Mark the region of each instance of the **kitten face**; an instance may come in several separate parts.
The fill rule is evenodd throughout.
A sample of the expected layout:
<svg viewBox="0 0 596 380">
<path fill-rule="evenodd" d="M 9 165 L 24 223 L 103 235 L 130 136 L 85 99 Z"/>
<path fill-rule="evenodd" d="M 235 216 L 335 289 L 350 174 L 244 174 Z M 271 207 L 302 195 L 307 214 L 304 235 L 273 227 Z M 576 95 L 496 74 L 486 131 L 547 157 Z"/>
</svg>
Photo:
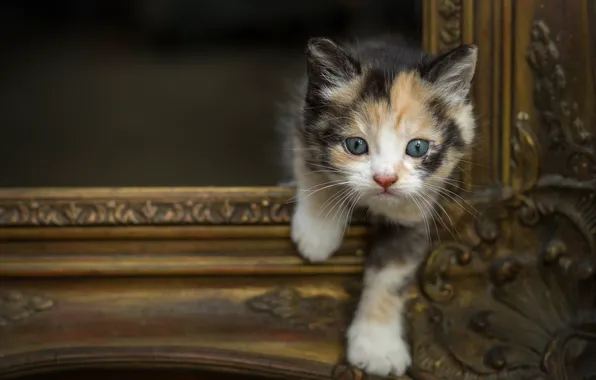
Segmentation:
<svg viewBox="0 0 596 380">
<path fill-rule="evenodd" d="M 307 165 L 318 171 L 324 170 L 331 178 L 343 181 L 366 199 L 371 198 L 398 201 L 414 194 L 435 193 L 450 175 L 473 140 L 475 124 L 473 119 L 472 108 L 467 99 L 476 61 L 476 47 L 463 46 L 433 60 L 405 70 L 378 68 L 363 65 L 331 41 L 323 39 L 310 40 L 307 51 L 309 81 L 304 113 L 303 143 L 313 154 L 306 158 Z"/>
</svg>

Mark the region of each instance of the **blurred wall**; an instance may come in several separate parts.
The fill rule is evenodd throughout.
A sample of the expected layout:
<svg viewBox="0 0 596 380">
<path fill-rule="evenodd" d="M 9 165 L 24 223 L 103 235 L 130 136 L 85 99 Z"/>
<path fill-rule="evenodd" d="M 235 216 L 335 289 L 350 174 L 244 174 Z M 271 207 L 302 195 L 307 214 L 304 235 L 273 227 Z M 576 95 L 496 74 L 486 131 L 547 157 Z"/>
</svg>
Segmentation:
<svg viewBox="0 0 596 380">
<path fill-rule="evenodd" d="M 1 40 L 0 101 L 0 186 L 255 186 L 276 184 L 280 177 L 279 148 L 274 129 L 276 108 L 287 94 L 288 88 L 304 69 L 303 49 L 309 36 L 322 35 L 338 38 L 360 37 L 389 32 L 400 32 L 419 42 L 421 34 L 420 1 L 379 0 L 359 1 L 303 0 L 299 1 L 231 0 L 61 1 L 3 1 L 0 5 L 0 32 L 7 37 Z"/>
</svg>

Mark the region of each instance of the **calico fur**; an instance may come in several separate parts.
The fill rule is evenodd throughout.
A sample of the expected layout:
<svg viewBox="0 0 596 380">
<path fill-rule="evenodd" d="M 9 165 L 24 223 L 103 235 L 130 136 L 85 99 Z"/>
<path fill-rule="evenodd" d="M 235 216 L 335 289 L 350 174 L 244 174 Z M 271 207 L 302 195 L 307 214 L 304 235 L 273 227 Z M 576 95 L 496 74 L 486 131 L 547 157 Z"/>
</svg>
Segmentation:
<svg viewBox="0 0 596 380">
<path fill-rule="evenodd" d="M 325 261 L 339 247 L 352 210 L 357 207 L 366 207 L 376 220 L 376 232 L 364 275 L 364 286 L 359 305 L 347 334 L 347 358 L 350 363 L 376 375 L 403 375 L 411 361 L 402 314 L 406 291 L 429 248 L 428 227 L 438 196 L 455 167 L 475 139 L 475 124 L 469 94 L 476 63 L 477 49 L 474 45 L 460 46 L 442 55 L 432 57 L 398 39 L 384 38 L 343 46 L 324 38 L 312 38 L 306 48 L 307 78 L 300 87 L 299 102 L 289 112 L 284 124 L 293 175 L 297 188 L 297 202 L 292 219 L 291 236 L 302 256 L 312 262 Z M 361 139 L 368 150 L 364 153 L 353 154 L 364 145 L 351 146 L 348 140 L 354 138 Z M 422 156 L 413 157 L 411 144 L 429 148 Z"/>
</svg>

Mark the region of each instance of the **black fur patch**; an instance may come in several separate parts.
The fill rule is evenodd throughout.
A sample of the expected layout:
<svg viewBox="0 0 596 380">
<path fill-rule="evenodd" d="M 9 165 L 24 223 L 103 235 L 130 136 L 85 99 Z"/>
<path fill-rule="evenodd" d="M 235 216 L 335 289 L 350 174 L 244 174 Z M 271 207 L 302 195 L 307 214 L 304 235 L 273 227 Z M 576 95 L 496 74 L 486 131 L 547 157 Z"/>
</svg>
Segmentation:
<svg viewBox="0 0 596 380">
<path fill-rule="evenodd" d="M 372 245 L 368 259 L 368 265 L 373 267 L 380 268 L 392 263 L 398 263 L 419 262 L 423 260 L 428 251 L 429 245 L 424 224 L 411 227 L 399 226 L 389 223 L 380 223 L 375 225 L 372 241 Z"/>
<path fill-rule="evenodd" d="M 433 173 L 439 169 L 443 161 L 448 150 L 451 148 L 461 151 L 466 147 L 460 129 L 454 120 L 447 115 L 447 104 L 437 97 L 429 101 L 427 106 L 432 112 L 438 127 L 443 131 L 443 143 L 429 155 L 424 158 L 422 162 L 422 166 L 429 175 Z"/>
<path fill-rule="evenodd" d="M 421 164 L 427 174 L 427 176 L 433 173 L 439 169 L 444 159 L 447 149 L 446 145 L 443 144 L 436 149 L 430 154 L 424 157 Z"/>
<path fill-rule="evenodd" d="M 389 100 L 391 85 L 394 76 L 387 73 L 379 69 L 371 69 L 365 74 L 361 91 L 360 96 L 362 99 L 371 98 L 378 100 L 383 99 Z"/>
<path fill-rule="evenodd" d="M 443 120 L 443 119 L 447 118 L 447 106 L 445 102 L 438 98 L 434 98 L 430 100 L 429 99 L 427 106 L 432 112 L 435 117 L 439 120 Z"/>
<path fill-rule="evenodd" d="M 447 123 L 443 126 L 444 140 L 444 145 L 462 151 L 465 147 L 465 143 L 464 143 L 460 128 L 457 125 L 454 120 L 449 119 Z"/>
<path fill-rule="evenodd" d="M 341 143 L 343 140 L 343 136 L 341 132 L 343 128 L 340 122 L 334 120 L 329 122 L 328 122 L 326 127 L 322 131 L 320 134 L 320 142 L 319 140 L 320 145 L 329 148 Z"/>
<path fill-rule="evenodd" d="M 444 136 L 444 144 L 448 146 L 460 150 L 464 149 L 465 145 L 463 139 L 460 129 L 454 120 L 447 115 L 447 104 L 437 97 L 428 101 L 428 107 L 431 111 L 438 125 L 443 130 Z"/>
<path fill-rule="evenodd" d="M 319 97 L 315 91 L 309 91 L 306 96 L 305 105 L 303 111 L 303 121 L 306 126 L 311 126 L 315 124 L 323 117 L 325 112 L 329 111 L 330 105 L 326 101 Z"/>
<path fill-rule="evenodd" d="M 315 171 L 326 170 L 335 170 L 330 159 L 330 149 L 333 147 L 342 143 L 344 138 L 343 132 L 344 128 L 342 121 L 342 112 L 328 103 L 317 108 L 313 107 L 311 112 L 307 109 L 304 110 L 304 116 L 305 122 L 300 132 L 302 140 L 312 149 L 305 157 L 305 160 L 310 169 Z M 322 169 L 321 165 L 326 167 Z"/>
</svg>

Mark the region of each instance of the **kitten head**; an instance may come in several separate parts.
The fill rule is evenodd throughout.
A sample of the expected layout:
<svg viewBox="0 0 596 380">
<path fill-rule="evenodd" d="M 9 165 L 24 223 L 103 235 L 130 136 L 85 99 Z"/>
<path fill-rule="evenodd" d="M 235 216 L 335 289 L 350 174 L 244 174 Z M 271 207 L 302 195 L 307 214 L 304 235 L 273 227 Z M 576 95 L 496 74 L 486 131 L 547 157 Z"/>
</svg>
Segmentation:
<svg viewBox="0 0 596 380">
<path fill-rule="evenodd" d="M 475 126 L 472 107 L 468 99 L 477 59 L 477 47 L 472 45 L 465 45 L 432 59 L 425 58 L 410 66 L 393 66 L 386 63 L 362 62 L 328 39 L 316 38 L 309 41 L 307 52 L 308 86 L 303 116 L 304 122 L 302 141 L 312 154 L 306 158 L 307 164 L 314 170 L 327 172 L 333 178 L 342 180 L 366 198 L 398 200 L 413 194 L 437 193 L 437 186 L 443 185 L 472 142 L 475 134 Z"/>
</svg>

